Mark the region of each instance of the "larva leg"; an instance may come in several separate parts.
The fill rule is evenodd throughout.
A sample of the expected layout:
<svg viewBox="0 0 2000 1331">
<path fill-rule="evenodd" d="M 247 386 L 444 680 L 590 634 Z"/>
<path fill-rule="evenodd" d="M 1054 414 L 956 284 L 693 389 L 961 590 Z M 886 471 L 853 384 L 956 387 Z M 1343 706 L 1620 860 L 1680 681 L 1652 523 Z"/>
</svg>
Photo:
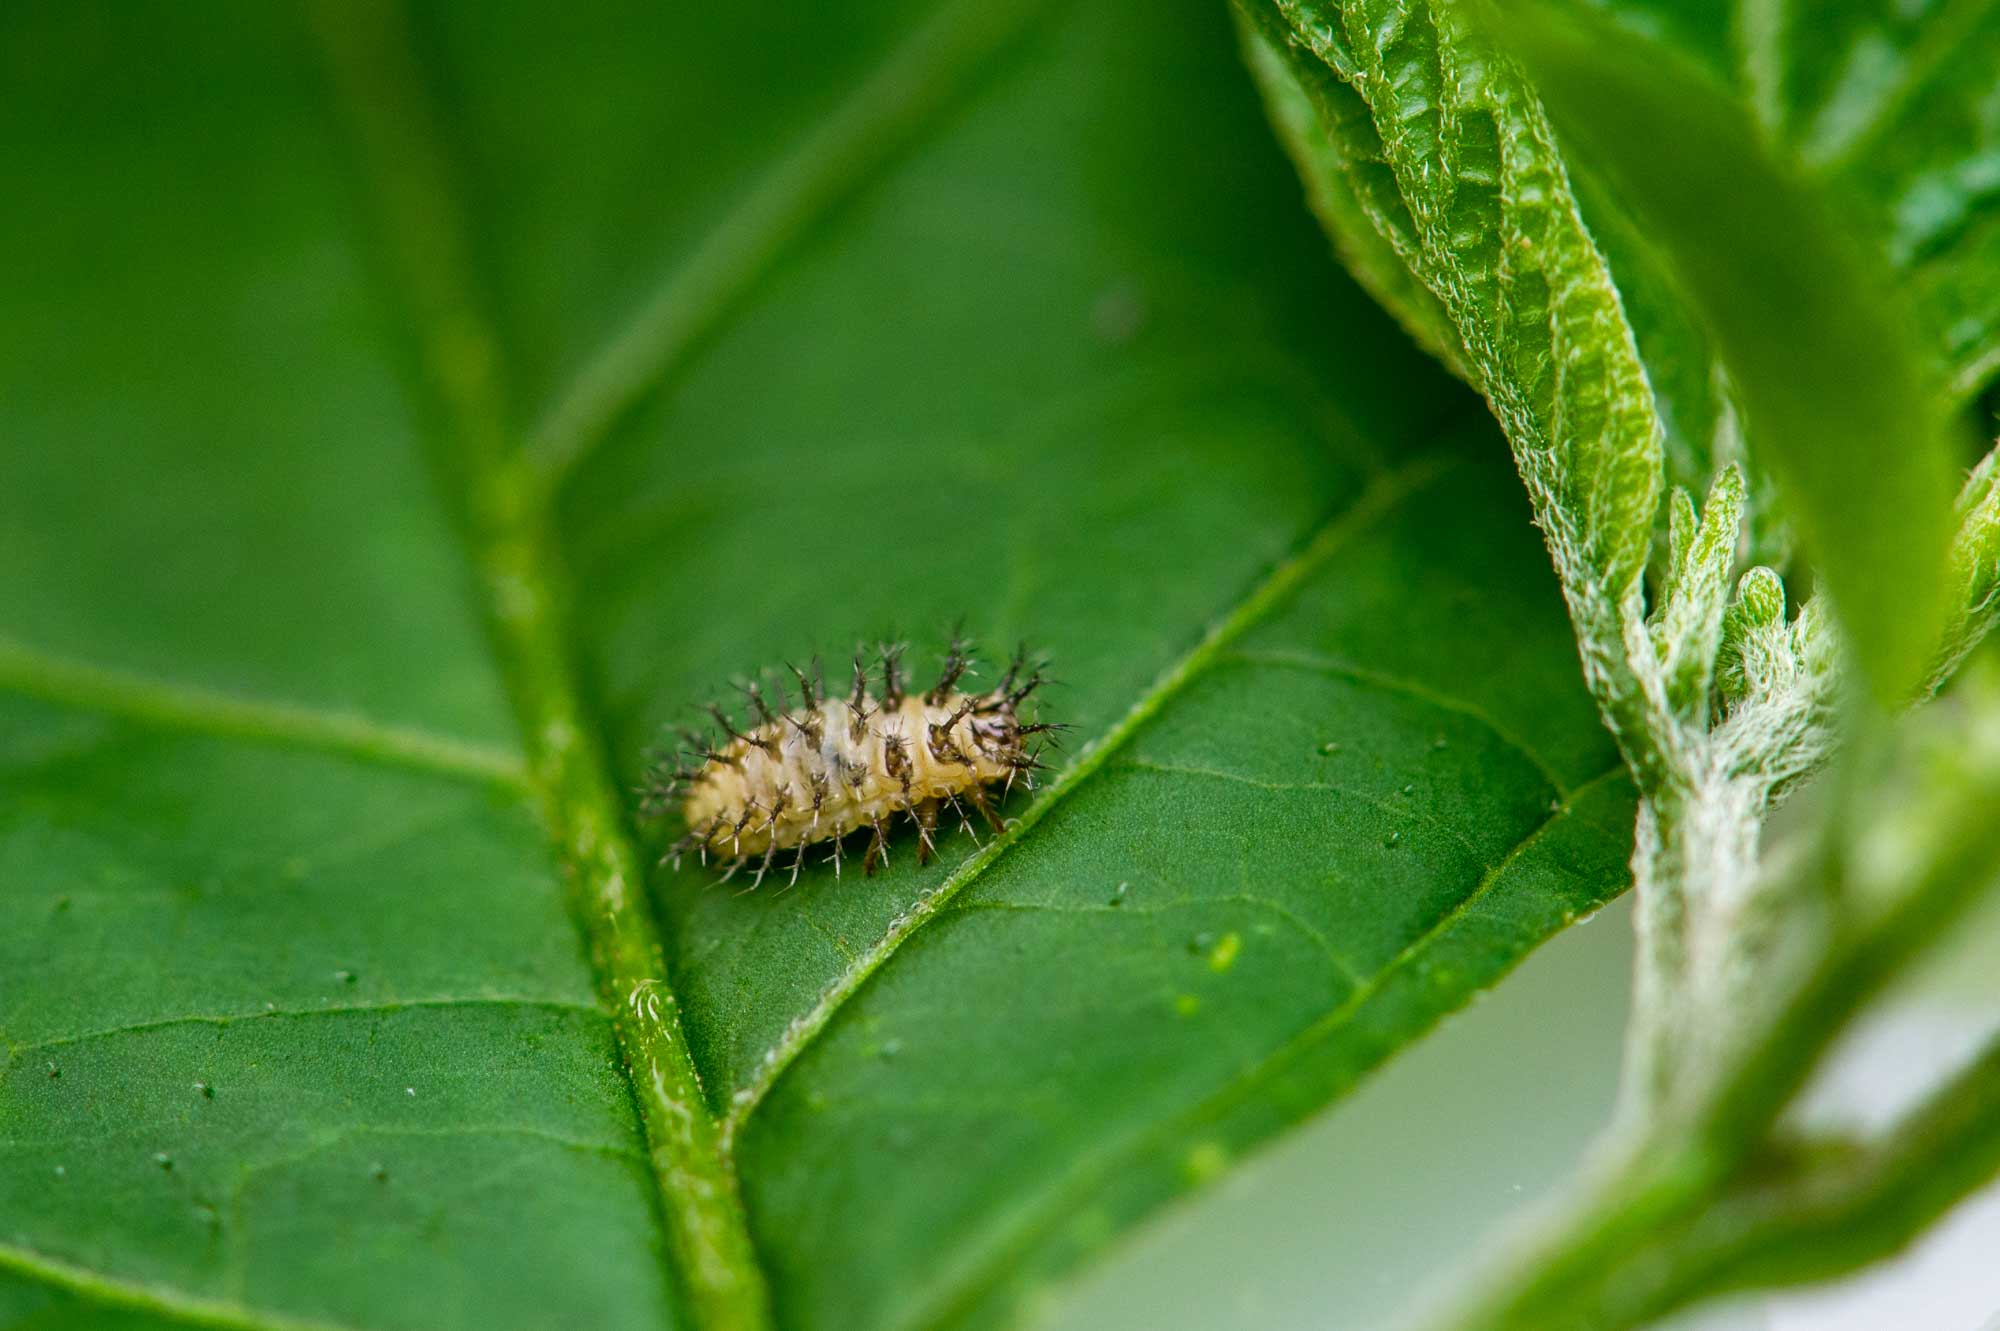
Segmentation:
<svg viewBox="0 0 2000 1331">
<path fill-rule="evenodd" d="M 871 822 L 872 830 L 872 840 L 864 858 L 864 876 L 872 876 L 878 861 L 886 866 L 887 859 L 886 837 L 880 820 L 874 818 Z"/>
<path fill-rule="evenodd" d="M 947 802 L 960 821 L 962 831 L 973 838 L 977 843 L 977 834 L 970 821 L 970 817 L 958 800 L 957 794 L 947 797 Z"/>
<path fill-rule="evenodd" d="M 1005 831 L 1005 825 L 997 815 L 987 797 L 983 787 L 975 785 L 967 789 L 967 797 L 995 834 Z"/>
<path fill-rule="evenodd" d="M 925 865 L 935 854 L 934 833 L 937 819 L 938 803 L 935 799 L 926 799 L 913 806 L 911 813 L 918 826 L 920 838 L 919 853 L 919 865 Z"/>
<path fill-rule="evenodd" d="M 753 890 L 760 885 L 769 869 L 777 848 L 775 837 L 768 845 L 759 867 L 750 885 L 746 890 Z"/>
</svg>

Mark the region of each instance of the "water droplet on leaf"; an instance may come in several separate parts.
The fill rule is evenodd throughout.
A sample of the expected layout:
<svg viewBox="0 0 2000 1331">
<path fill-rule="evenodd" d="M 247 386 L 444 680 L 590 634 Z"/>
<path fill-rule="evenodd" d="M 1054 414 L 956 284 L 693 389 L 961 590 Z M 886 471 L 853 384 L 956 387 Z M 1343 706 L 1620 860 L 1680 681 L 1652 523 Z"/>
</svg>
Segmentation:
<svg viewBox="0 0 2000 1331">
<path fill-rule="evenodd" d="M 1219 974 L 1227 971 L 1233 966 L 1241 950 L 1241 936 L 1233 931 L 1223 935 L 1209 952 L 1208 963 L 1211 970 Z"/>
<path fill-rule="evenodd" d="M 1211 1141 L 1198 1144 L 1189 1151 L 1183 1162 L 1183 1171 L 1186 1178 L 1191 1184 L 1201 1184 L 1211 1181 L 1226 1171 L 1229 1163 L 1229 1152 L 1221 1143 Z"/>
</svg>

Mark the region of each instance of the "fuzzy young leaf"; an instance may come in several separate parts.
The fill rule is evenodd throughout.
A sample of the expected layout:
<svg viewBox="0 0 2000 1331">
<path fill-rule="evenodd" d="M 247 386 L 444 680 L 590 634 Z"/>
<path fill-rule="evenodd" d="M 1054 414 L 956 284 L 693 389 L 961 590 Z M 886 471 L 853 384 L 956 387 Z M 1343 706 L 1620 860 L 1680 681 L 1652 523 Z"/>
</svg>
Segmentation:
<svg viewBox="0 0 2000 1331">
<path fill-rule="evenodd" d="M 1940 409 L 1944 394 L 1927 377 L 1908 323 L 1877 266 L 1788 167 L 1760 149 L 1757 128 L 1745 110 L 1669 52 L 1650 50 L 1603 19 L 1556 14 L 1541 2 L 1505 6 L 1504 41 L 1524 61 L 1565 142 L 1608 179 L 1652 243 L 1661 249 L 1714 338 L 1741 400 L 1758 455 L 1783 482 L 1810 553 L 1849 628 L 1855 652 L 1879 700 L 1894 704 L 1919 685 L 1943 624 L 1951 465 Z"/>
<path fill-rule="evenodd" d="M 1950 605 L 1955 609 L 1941 648 L 1932 665 L 1929 689 L 1939 688 L 1960 662 L 1991 630 L 2000 618 L 2000 483 L 2000 449 L 1988 454 L 1970 475 L 1961 490 L 1956 508 L 1957 530 L 1950 553 Z"/>
<path fill-rule="evenodd" d="M 1356 208 L 1323 210 L 1335 226 L 1359 216 L 1376 231 L 1456 328 L 1467 378 L 1485 395 L 1505 430 L 1568 599 L 1587 678 L 1643 784 L 1664 768 L 1654 686 L 1633 667 L 1628 636 L 1637 620 L 1662 486 L 1662 439 L 1658 414 L 1610 273 L 1584 225 L 1551 134 L 1526 86 L 1448 6 L 1397 3 L 1382 8 L 1320 0 L 1241 0 L 1246 26 L 1263 51 L 1253 61 L 1281 112 L 1276 122 L 1308 179 L 1339 176 Z M 1404 299 L 1402 317 L 1420 326 L 1431 318 L 1425 300 Z M 1308 121 L 1295 114 L 1301 100 L 1315 112 Z"/>
<path fill-rule="evenodd" d="M 1683 721 L 1692 724 L 1705 719 L 1717 650 L 1723 631 L 1730 574 L 1734 566 L 1746 490 L 1741 470 L 1731 465 L 1720 472 L 1698 519 L 1686 490 L 1675 490 L 1670 503 L 1670 535 L 1667 568 L 1661 589 L 1662 606 L 1655 629 L 1668 702 Z"/>
</svg>

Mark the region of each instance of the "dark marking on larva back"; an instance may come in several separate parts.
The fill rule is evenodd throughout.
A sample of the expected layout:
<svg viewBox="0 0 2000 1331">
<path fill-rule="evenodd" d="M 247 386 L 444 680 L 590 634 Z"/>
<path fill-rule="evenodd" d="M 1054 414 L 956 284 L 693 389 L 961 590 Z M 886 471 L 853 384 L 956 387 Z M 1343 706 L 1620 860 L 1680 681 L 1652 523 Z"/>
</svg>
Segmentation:
<svg viewBox="0 0 2000 1331">
<path fill-rule="evenodd" d="M 859 656 L 853 661 L 852 688 L 844 698 L 829 695 L 817 657 L 810 672 L 787 665 L 799 688 L 800 704 L 773 707 L 755 681 L 740 686 L 752 711 L 740 730 L 719 707 L 708 708 L 726 739 L 720 743 L 683 731 L 684 750 L 657 761 L 642 807 L 654 817 L 678 808 L 686 833 L 668 852 L 675 859 L 689 852 L 722 860 L 729 876 L 754 861 L 756 886 L 781 850 L 791 850 L 794 882 L 808 846 L 827 841 L 838 875 L 841 838 L 864 829 L 871 836 L 863 871 L 887 861 L 887 826 L 901 813 L 918 826 L 920 863 L 935 853 L 939 810 L 949 806 L 965 831 L 973 831 L 967 804 L 996 832 L 1004 827 L 987 787 L 998 785 L 1000 798 L 1044 768 L 1027 739 L 1060 729 L 1046 722 L 1024 723 L 1017 708 L 1044 680 L 1023 647 L 992 689 L 973 694 L 960 686 L 973 672 L 968 643 L 955 634 L 937 682 L 919 695 L 908 692 L 902 675 L 900 645 L 880 649 L 880 697 L 869 694 L 869 672 Z"/>
</svg>

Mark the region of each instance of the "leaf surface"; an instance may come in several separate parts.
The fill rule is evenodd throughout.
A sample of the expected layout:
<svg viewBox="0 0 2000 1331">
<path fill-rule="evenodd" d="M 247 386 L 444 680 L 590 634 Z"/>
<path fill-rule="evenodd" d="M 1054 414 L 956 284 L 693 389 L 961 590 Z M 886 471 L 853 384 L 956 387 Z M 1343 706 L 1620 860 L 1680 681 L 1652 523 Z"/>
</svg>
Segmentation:
<svg viewBox="0 0 2000 1331">
<path fill-rule="evenodd" d="M 1144 23 L 1125 0 L 1068 10 L 883 4 L 839 13 L 438 7 L 412 13 L 402 56 L 355 70 L 282 10 L 20 6 L 4 19 L 13 103 L 0 151 L 29 205 L 0 216 L 11 252 L 42 256 L 0 279 L 0 637 L 0 855 L 10 923 L 0 947 L 0 1322 L 82 1326 L 661 1327 L 691 1320 L 670 1221 L 686 1203 L 626 1064 L 643 1012 L 608 1007 L 606 957 L 583 943 L 602 864 L 556 827 L 579 800 L 546 717 L 575 716 L 628 790 L 660 728 L 743 673 L 897 634 L 932 648 L 955 617 L 995 647 L 1025 635 L 1058 663 L 1047 714 L 1078 727 L 1051 783 L 1006 805 L 1014 829 L 981 845 L 955 830 L 923 869 L 906 834 L 875 879 L 809 866 L 791 890 L 738 895 L 692 865 L 649 881 L 677 1011 L 725 1171 L 733 1174 L 777 1322 L 802 1327 L 1003 1323 L 1133 1221 L 1332 1098 L 1622 882 L 1631 799 L 1581 685 L 1561 608 L 1495 438 L 1472 405 L 1331 268 L 1211 11 Z M 510 551 L 465 534 L 467 407 L 431 383 L 489 384 L 502 469 L 529 455 L 550 470 L 550 541 Z M 572 632 L 549 669 L 520 663 L 517 599 L 554 586 Z M 462 253 L 477 301 L 460 312 L 396 255 Z M 436 130 L 384 158 L 353 131 L 417 104 Z M 615 865 L 670 836 L 625 809 L 599 830 Z M 450 206 L 378 214 L 367 200 L 448 188 Z"/>
</svg>

